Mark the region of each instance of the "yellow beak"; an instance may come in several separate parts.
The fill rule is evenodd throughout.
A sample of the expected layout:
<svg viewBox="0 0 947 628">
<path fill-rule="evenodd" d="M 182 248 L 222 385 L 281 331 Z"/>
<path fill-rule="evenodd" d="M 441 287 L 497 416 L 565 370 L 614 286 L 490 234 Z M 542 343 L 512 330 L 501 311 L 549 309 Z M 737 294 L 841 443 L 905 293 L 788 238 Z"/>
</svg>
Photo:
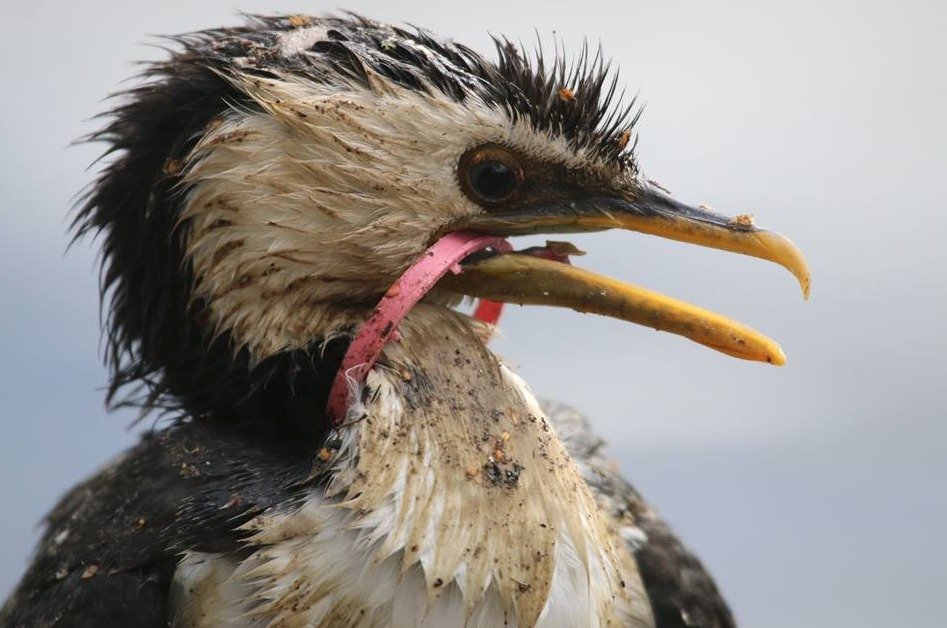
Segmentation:
<svg viewBox="0 0 947 628">
<path fill-rule="evenodd" d="M 535 251 L 531 254 L 500 253 L 465 263 L 459 275 L 445 277 L 440 286 L 448 291 L 481 298 L 511 303 L 549 305 L 612 317 L 680 335 L 734 357 L 780 365 L 785 364 L 785 357 L 778 344 L 751 328 L 709 311 L 655 292 L 536 255 Z M 807 299 L 810 285 L 810 273 L 802 253 L 784 236 L 755 227 L 746 217 L 733 219 L 682 204 L 649 186 L 629 199 L 594 199 L 587 202 L 570 204 L 565 212 L 551 207 L 523 208 L 503 214 L 493 214 L 477 218 L 468 228 L 504 235 L 546 232 L 574 232 L 621 228 L 762 258 L 782 265 L 796 276 Z"/>
</svg>

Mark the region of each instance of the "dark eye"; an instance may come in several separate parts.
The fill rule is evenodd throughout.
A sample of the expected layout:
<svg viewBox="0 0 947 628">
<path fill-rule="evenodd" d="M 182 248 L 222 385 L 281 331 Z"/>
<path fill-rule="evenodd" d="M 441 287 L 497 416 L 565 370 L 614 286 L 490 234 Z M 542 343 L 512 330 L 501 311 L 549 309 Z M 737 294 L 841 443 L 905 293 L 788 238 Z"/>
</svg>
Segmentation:
<svg viewBox="0 0 947 628">
<path fill-rule="evenodd" d="M 500 146 L 486 145 L 469 151 L 460 159 L 459 176 L 464 190 L 471 199 L 478 203 L 495 204 L 508 200 L 515 194 L 522 180 L 522 172 L 517 159 L 510 151 Z"/>
<path fill-rule="evenodd" d="M 471 189 L 482 199 L 489 202 L 499 202 L 511 195 L 517 186 L 517 175 L 509 165 L 498 161 L 484 161 L 472 166 L 469 174 Z"/>
</svg>

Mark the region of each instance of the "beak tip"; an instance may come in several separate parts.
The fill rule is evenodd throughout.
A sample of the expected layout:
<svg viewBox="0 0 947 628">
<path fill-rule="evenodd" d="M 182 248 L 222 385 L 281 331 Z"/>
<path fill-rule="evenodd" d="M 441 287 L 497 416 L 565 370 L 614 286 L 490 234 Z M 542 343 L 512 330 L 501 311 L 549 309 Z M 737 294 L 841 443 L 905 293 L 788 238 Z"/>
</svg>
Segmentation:
<svg viewBox="0 0 947 628">
<path fill-rule="evenodd" d="M 805 301 L 809 299 L 811 284 L 811 272 L 805 257 L 792 241 L 778 233 L 766 230 L 753 231 L 755 242 L 760 248 L 753 251 L 747 252 L 751 255 L 777 263 L 789 271 L 798 281 Z"/>
<path fill-rule="evenodd" d="M 786 363 L 786 357 L 781 348 L 777 347 L 776 352 L 768 358 L 768 362 L 775 366 L 784 366 Z"/>
<path fill-rule="evenodd" d="M 811 280 L 810 276 L 807 272 L 806 274 L 798 277 L 802 291 L 804 301 L 808 301 L 810 297 L 811 284 Z"/>
</svg>

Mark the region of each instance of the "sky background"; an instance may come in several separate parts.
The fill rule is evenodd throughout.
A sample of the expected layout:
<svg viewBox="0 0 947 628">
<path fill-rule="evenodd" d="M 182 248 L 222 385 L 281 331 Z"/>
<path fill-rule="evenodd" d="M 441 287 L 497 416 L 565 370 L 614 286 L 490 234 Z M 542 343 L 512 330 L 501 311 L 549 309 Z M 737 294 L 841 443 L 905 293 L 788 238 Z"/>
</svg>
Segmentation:
<svg viewBox="0 0 947 628">
<path fill-rule="evenodd" d="M 588 252 L 581 265 L 732 315 L 778 339 L 790 360 L 784 368 L 737 361 L 677 337 L 568 311 L 508 308 L 497 349 L 516 365 L 539 395 L 564 400 L 588 413 L 629 476 L 705 560 L 745 626 L 940 626 L 944 620 L 947 447 L 947 276 L 945 182 L 947 178 L 947 10 L 941 1 L 686 2 L 667 0 L 428 2 L 353 2 L 345 6 L 381 20 L 415 23 L 488 52 L 490 31 L 529 41 L 559 37 L 574 51 L 584 38 L 602 45 L 621 67 L 622 82 L 645 103 L 639 154 L 643 170 L 685 200 L 732 214 L 755 213 L 757 222 L 787 234 L 806 252 L 813 271 L 812 299 L 804 304 L 790 274 L 762 261 L 627 233 L 584 235 L 569 238 Z M 135 71 L 134 61 L 160 56 L 150 36 L 236 23 L 236 11 L 322 13 L 337 5 L 293 2 L 89 1 L 78 3 L 2 1 L 0 11 L 0 394 L 0 600 L 13 587 L 39 534 L 38 522 L 62 492 L 135 440 L 131 413 L 104 413 L 94 243 L 84 241 L 68 250 L 67 213 L 73 197 L 94 175 L 86 169 L 100 148 L 68 144 L 97 125 L 89 118 L 106 107 L 101 99 Z"/>
</svg>

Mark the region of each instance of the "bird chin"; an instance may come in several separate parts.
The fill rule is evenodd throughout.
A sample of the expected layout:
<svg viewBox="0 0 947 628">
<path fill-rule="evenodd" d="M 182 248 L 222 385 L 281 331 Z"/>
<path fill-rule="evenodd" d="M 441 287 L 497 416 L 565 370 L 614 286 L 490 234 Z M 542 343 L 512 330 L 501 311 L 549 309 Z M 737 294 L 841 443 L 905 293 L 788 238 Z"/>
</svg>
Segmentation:
<svg viewBox="0 0 947 628">
<path fill-rule="evenodd" d="M 733 357 L 779 365 L 785 364 L 785 356 L 777 343 L 752 328 L 702 308 L 653 291 L 579 268 L 571 264 L 570 258 L 583 253 L 571 243 L 549 241 L 545 246 L 510 252 L 482 251 L 470 257 L 462 264 L 460 273 L 446 276 L 439 283 L 440 288 L 456 294 L 507 303 L 554 306 L 611 317 L 679 335 Z"/>
</svg>

